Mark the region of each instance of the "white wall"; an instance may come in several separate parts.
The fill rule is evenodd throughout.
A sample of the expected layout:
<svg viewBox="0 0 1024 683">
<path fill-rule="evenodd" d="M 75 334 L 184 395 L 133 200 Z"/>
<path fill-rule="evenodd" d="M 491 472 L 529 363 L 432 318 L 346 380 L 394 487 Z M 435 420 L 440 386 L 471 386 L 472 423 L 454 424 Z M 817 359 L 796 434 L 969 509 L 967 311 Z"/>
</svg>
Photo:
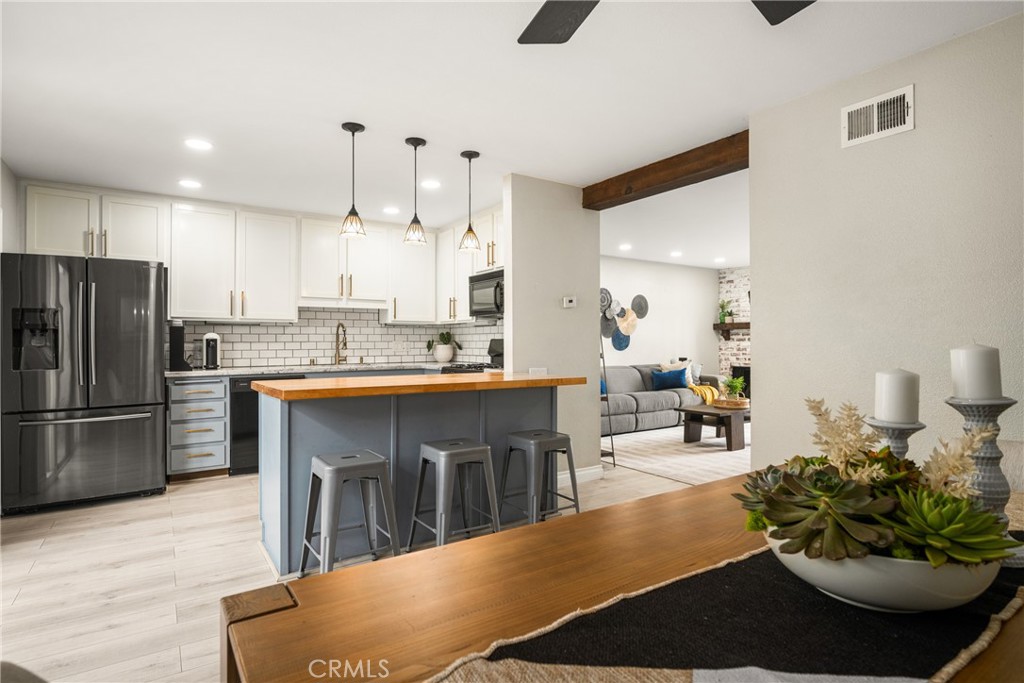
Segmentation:
<svg viewBox="0 0 1024 683">
<path fill-rule="evenodd" d="M 629 347 L 623 351 L 613 349 L 609 339 L 605 341 L 606 364 L 611 365 L 625 365 L 664 362 L 679 357 L 691 358 L 704 364 L 707 373 L 718 373 L 718 340 L 712 326 L 717 320 L 719 286 L 717 270 L 603 256 L 600 260 L 600 285 L 610 291 L 613 297 L 628 307 L 635 294 L 643 294 L 649 302 L 649 314 L 638 322 L 637 331 L 631 336 Z"/>
<path fill-rule="evenodd" d="M 599 405 L 599 218 L 597 212 L 581 208 L 581 188 L 512 174 L 504 180 L 504 221 L 508 243 L 506 252 L 506 315 L 505 319 L 506 369 L 526 373 L 530 368 L 545 367 L 550 375 L 586 376 L 587 385 L 558 388 L 558 429 L 572 436 L 576 469 L 600 466 Z M 562 296 L 577 296 L 577 308 L 561 308 Z"/>
<path fill-rule="evenodd" d="M 0 162 L 0 209 L 2 209 L 2 233 L 0 233 L 0 251 L 7 252 L 24 252 L 24 236 L 23 223 L 20 218 L 20 209 L 18 195 L 17 181 L 13 173 L 6 163 Z"/>
<path fill-rule="evenodd" d="M 751 261 L 758 302 L 751 313 L 756 335 L 752 351 L 758 375 L 752 455 L 755 467 L 813 450 L 808 434 L 813 426 L 803 404 L 804 396 L 823 397 L 833 406 L 849 400 L 872 412 L 874 371 L 899 366 L 922 374 L 920 418 L 929 428 L 911 438 L 911 457 L 925 458 L 940 437 L 960 435 L 963 419 L 942 401 L 951 394 L 949 348 L 975 341 L 1001 348 L 1003 394 L 1024 400 L 1024 264 L 1022 124 L 1024 117 L 1022 18 L 1017 16 L 750 118 Z M 916 89 L 916 130 L 845 149 L 839 146 L 840 108 L 912 83 Z M 1019 404 L 1001 418 L 1003 451 L 1019 453 L 1024 415 Z M 1020 460 L 1005 467 L 1020 479 Z"/>
</svg>

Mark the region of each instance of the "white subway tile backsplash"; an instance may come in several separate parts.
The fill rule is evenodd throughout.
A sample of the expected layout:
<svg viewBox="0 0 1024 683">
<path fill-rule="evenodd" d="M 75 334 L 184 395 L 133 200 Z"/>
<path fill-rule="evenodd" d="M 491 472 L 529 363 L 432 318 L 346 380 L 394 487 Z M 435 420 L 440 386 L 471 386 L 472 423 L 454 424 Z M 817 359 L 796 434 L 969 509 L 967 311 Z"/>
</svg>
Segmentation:
<svg viewBox="0 0 1024 683">
<path fill-rule="evenodd" d="M 307 365 L 314 358 L 318 365 L 333 363 L 336 324 L 341 321 L 347 328 L 348 349 L 342 353 L 355 363 L 361 355 L 365 363 L 402 362 L 433 362 L 432 354 L 426 350 L 426 343 L 441 331 L 450 330 L 464 349 L 456 352 L 454 360 L 462 362 L 489 362 L 487 350 L 490 339 L 503 337 L 502 321 L 491 324 L 462 324 L 449 327 L 387 326 L 380 324 L 377 310 L 300 308 L 298 322 L 294 324 L 251 324 L 237 325 L 194 323 L 185 323 L 186 349 L 190 354 L 194 342 L 208 332 L 217 332 L 221 337 L 222 367 L 263 367 L 289 365 Z"/>
</svg>

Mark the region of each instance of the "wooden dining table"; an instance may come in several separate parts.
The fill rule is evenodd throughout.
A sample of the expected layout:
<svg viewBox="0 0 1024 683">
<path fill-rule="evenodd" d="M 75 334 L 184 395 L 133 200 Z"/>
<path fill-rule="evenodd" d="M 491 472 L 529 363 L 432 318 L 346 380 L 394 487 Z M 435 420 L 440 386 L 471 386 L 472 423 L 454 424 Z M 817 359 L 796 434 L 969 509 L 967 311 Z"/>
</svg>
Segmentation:
<svg viewBox="0 0 1024 683">
<path fill-rule="evenodd" d="M 745 513 L 729 494 L 740 491 L 743 475 L 715 482 L 520 527 L 226 597 L 221 601 L 221 679 L 227 683 L 275 681 L 354 680 L 420 681 L 442 671 L 460 657 L 485 650 L 495 641 L 531 633 L 578 609 L 592 608 L 620 594 L 633 592 L 725 561 L 765 546 L 763 536 L 744 531 Z M 1008 622 L 993 643 L 953 679 L 957 681 L 1015 681 L 1024 667 L 1024 617 L 1019 613 Z"/>
</svg>

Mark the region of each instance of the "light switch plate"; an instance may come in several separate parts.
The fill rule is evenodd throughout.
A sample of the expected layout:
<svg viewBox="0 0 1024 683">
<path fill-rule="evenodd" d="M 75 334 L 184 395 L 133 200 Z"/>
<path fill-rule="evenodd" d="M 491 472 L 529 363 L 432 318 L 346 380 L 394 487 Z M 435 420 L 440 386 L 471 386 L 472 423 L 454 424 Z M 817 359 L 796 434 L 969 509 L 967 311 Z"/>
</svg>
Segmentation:
<svg viewBox="0 0 1024 683">
<path fill-rule="evenodd" d="M 576 307 L 576 296 L 564 296 L 562 299 L 562 307 L 566 309 Z"/>
</svg>

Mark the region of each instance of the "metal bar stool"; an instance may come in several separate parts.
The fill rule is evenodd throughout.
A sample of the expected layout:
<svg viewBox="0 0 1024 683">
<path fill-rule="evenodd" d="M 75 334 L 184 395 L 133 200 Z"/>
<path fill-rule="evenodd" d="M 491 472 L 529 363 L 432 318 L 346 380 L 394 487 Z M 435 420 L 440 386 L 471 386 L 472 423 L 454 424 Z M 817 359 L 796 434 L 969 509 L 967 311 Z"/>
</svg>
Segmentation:
<svg viewBox="0 0 1024 683">
<path fill-rule="evenodd" d="M 380 549 L 376 542 L 376 532 L 383 533 L 389 540 L 391 554 L 396 557 L 401 551 L 397 541 L 398 530 L 387 460 L 371 450 L 359 450 L 345 453 L 314 456 L 312 465 L 299 576 L 304 576 L 308 558 L 311 554 L 320 561 L 320 574 L 332 572 L 336 548 L 336 536 L 338 531 L 365 527 L 370 550 L 376 558 Z M 359 481 L 364 520 L 362 524 L 357 523 L 339 527 L 342 489 L 345 483 L 354 480 Z M 372 486 L 375 480 L 381 493 L 388 528 L 386 532 L 377 525 L 376 496 Z M 321 510 L 320 530 L 314 533 L 314 525 L 318 504 Z M 316 534 L 320 536 L 319 548 L 314 548 L 313 539 Z"/>
<path fill-rule="evenodd" d="M 526 514 L 530 524 L 538 523 L 545 515 L 573 507 L 578 514 L 580 512 L 579 499 L 571 440 L 568 435 L 546 429 L 540 429 L 509 433 L 499 497 L 501 507 L 506 503 L 506 487 L 512 452 L 522 452 L 525 465 L 527 509 L 518 508 Z M 548 480 L 549 459 L 560 453 L 566 454 L 572 491 L 572 497 L 557 492 L 557 486 L 551 490 Z M 558 507 L 557 500 L 554 508 L 544 509 L 542 501 L 548 494 L 572 502 L 571 506 Z"/>
<path fill-rule="evenodd" d="M 489 527 L 492 532 L 498 532 L 500 528 L 497 500 L 490 445 L 467 438 L 458 438 L 421 443 L 420 464 L 413 507 L 412 519 L 406 550 L 411 550 L 417 523 L 435 534 L 437 547 L 446 544 L 451 534 L 451 518 L 456 476 L 460 481 L 460 494 L 462 505 L 463 528 L 461 532 L 467 533 Z M 482 465 L 484 474 L 490 514 L 474 507 L 472 508 L 489 519 L 489 523 L 469 528 L 469 510 L 473 504 L 468 475 L 464 479 L 462 470 L 470 465 Z M 431 464 L 436 465 L 435 502 L 435 527 L 418 518 L 427 468 Z"/>
</svg>

